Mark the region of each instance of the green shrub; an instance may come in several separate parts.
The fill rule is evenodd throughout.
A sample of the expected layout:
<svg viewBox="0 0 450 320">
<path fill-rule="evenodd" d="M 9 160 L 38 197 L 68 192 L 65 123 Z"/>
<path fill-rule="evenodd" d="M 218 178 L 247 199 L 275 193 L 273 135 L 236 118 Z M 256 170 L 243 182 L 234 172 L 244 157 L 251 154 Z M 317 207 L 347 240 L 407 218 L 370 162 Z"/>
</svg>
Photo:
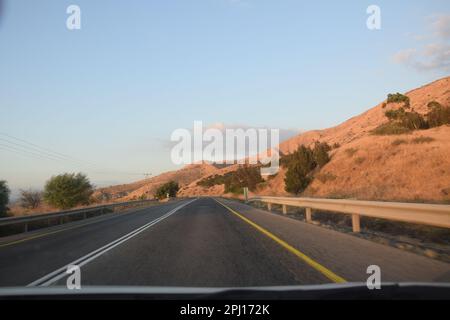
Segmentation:
<svg viewBox="0 0 450 320">
<path fill-rule="evenodd" d="M 450 107 L 445 107 L 436 101 L 432 101 L 428 103 L 429 112 L 424 116 L 414 111 L 410 112 L 406 112 L 402 107 L 396 110 L 389 110 L 385 112 L 385 116 L 391 121 L 389 123 L 381 125 L 372 131 L 373 134 L 382 135 L 391 135 L 407 133 L 413 130 L 421 130 L 440 126 L 450 124 Z M 410 101 L 397 95 L 392 95 L 387 99 L 392 102 Z"/>
<path fill-rule="evenodd" d="M 323 143 L 317 142 L 316 143 L 314 147 L 313 152 L 314 159 L 318 167 L 322 167 L 327 163 L 330 161 L 330 157 L 328 153 L 331 149 L 331 148 L 327 143 Z"/>
<path fill-rule="evenodd" d="M 383 124 L 376 128 L 372 131 L 372 134 L 377 135 L 394 135 L 405 134 L 411 132 L 411 129 L 407 128 L 404 127 L 401 123 L 395 122 L 390 122 Z"/>
<path fill-rule="evenodd" d="M 394 93 L 396 94 L 388 94 L 387 103 L 399 103 L 404 102 L 404 106 L 407 108 L 409 108 L 410 104 L 410 98 L 405 95 L 398 93 Z"/>
<path fill-rule="evenodd" d="M 326 143 L 316 142 L 313 149 L 306 147 L 302 145 L 294 152 L 290 154 L 280 156 L 280 163 L 282 167 L 288 168 L 291 163 L 299 161 L 303 161 L 305 154 L 310 155 L 312 160 L 313 166 L 313 170 L 316 166 L 321 167 L 330 161 L 330 157 L 329 157 L 328 153 L 332 148 Z"/>
<path fill-rule="evenodd" d="M 171 181 L 164 184 L 157 188 L 155 194 L 155 198 L 160 199 L 164 199 L 168 197 L 176 197 L 176 195 L 179 190 L 179 185 L 176 181 Z"/>
<path fill-rule="evenodd" d="M 223 175 L 216 175 L 205 178 L 197 182 L 197 185 L 205 187 L 211 187 L 215 185 L 225 185 L 225 193 L 233 193 L 237 194 L 242 193 L 243 187 L 248 187 L 250 191 L 255 191 L 259 183 L 263 182 L 260 172 L 260 168 L 257 166 L 250 166 L 246 165 L 238 168 L 236 171 L 229 172 Z"/>
<path fill-rule="evenodd" d="M 385 116 L 389 119 L 392 120 L 396 120 L 401 119 L 405 114 L 405 110 L 402 108 L 400 108 L 396 110 L 389 110 L 385 112 Z"/>
<path fill-rule="evenodd" d="M 416 112 L 405 112 L 404 108 L 400 108 L 396 110 L 389 110 L 385 112 L 385 116 L 392 122 L 396 120 L 398 125 L 411 130 L 425 129 L 429 127 L 425 119 L 421 115 Z"/>
<path fill-rule="evenodd" d="M 280 164 L 287 169 L 284 181 L 285 183 L 285 190 L 290 193 L 298 194 L 304 191 L 312 180 L 312 174 L 314 169 L 322 167 L 331 160 L 328 153 L 332 148 L 326 143 L 316 142 L 313 149 L 302 145 L 294 152 L 290 154 L 281 156 Z"/>
<path fill-rule="evenodd" d="M 9 200 L 10 190 L 6 182 L 7 181 L 1 180 L 0 183 L 0 217 L 4 217 L 7 215 L 8 207 L 7 207 Z"/>
<path fill-rule="evenodd" d="M 297 165 L 294 165 L 289 168 L 287 172 L 284 180 L 285 184 L 285 190 L 290 193 L 298 195 L 306 189 L 312 179 L 306 174 L 301 166 Z"/>
<path fill-rule="evenodd" d="M 375 134 L 382 135 L 407 133 L 412 130 L 418 130 L 436 127 L 448 124 L 450 124 L 450 107 L 445 107 L 436 101 L 432 101 L 428 103 L 429 112 L 424 116 L 416 112 L 407 112 L 402 108 L 395 110 L 389 110 L 385 112 L 385 116 L 391 121 L 389 123 L 381 125 L 372 132 Z M 400 102 L 404 101 L 409 103 L 409 98 L 400 94 L 388 95 L 388 102 Z"/>
<path fill-rule="evenodd" d="M 239 194 L 243 192 L 243 188 L 247 186 L 250 191 L 255 191 L 259 183 L 263 182 L 260 172 L 260 168 L 256 166 L 250 166 L 246 165 L 235 170 L 237 171 L 232 172 L 225 177 L 225 193 L 232 193 Z"/>
<path fill-rule="evenodd" d="M 306 172 L 304 173 L 308 173 L 314 169 L 317 165 L 316 158 L 315 158 L 313 150 L 310 150 L 312 149 L 301 146 L 294 154 L 293 161 L 294 161 L 293 165 L 300 164 L 300 167 Z"/>
<path fill-rule="evenodd" d="M 216 175 L 218 174 L 211 176 L 210 176 L 201 180 L 197 182 L 197 185 L 205 187 L 211 187 L 215 185 L 220 185 L 225 183 L 225 177 L 221 175 Z"/>
<path fill-rule="evenodd" d="M 84 174 L 65 173 L 60 175 L 54 176 L 46 182 L 44 193 L 44 198 L 46 202 L 55 207 L 62 209 L 68 209 L 78 205 L 84 205 L 89 203 L 89 200 L 93 192 L 93 188 L 88 179 Z"/>
<path fill-rule="evenodd" d="M 448 124 L 450 124 L 450 107 L 445 107 L 435 101 L 433 101 L 428 104 L 428 106 L 430 110 L 426 115 L 427 122 L 429 127 L 436 127 Z"/>
<path fill-rule="evenodd" d="M 312 180 L 310 176 L 311 171 L 316 168 L 317 164 L 312 150 L 304 146 L 300 146 L 298 150 L 288 156 L 289 158 L 286 164 L 288 169 L 284 180 L 285 184 L 285 190 L 290 193 L 297 194 L 303 192 Z"/>
<path fill-rule="evenodd" d="M 412 130 L 427 129 L 428 125 L 426 121 L 419 113 L 415 112 L 406 112 L 400 119 L 401 125 L 406 128 Z"/>
</svg>

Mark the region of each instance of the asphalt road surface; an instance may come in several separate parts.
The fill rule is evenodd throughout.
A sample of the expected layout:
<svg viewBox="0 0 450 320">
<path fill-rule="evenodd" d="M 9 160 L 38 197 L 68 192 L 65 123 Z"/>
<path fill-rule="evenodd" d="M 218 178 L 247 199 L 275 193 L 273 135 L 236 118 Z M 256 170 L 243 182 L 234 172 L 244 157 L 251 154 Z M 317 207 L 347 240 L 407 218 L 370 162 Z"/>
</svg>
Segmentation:
<svg viewBox="0 0 450 320">
<path fill-rule="evenodd" d="M 65 285 L 67 265 L 74 264 L 81 266 L 81 286 L 96 285 L 182 286 L 197 287 L 230 287 L 317 284 L 340 282 L 364 282 L 368 279 L 367 268 L 371 265 L 380 266 L 382 282 L 450 282 L 450 264 L 438 261 L 394 248 L 262 210 L 231 200 L 207 198 L 174 201 L 122 214 L 111 214 L 107 216 L 64 225 L 51 229 L 45 229 L 13 239 L 0 239 L 0 287 L 11 286 L 38 286 Z"/>
</svg>

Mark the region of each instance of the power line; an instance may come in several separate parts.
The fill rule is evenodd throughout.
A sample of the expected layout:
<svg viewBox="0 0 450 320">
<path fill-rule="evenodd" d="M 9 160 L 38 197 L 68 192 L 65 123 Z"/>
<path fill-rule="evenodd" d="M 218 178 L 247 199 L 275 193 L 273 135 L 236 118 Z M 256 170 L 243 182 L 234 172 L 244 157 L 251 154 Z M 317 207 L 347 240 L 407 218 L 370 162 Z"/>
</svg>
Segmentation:
<svg viewBox="0 0 450 320">
<path fill-rule="evenodd" d="M 71 156 L 46 148 L 25 140 L 0 132 L 1 135 L 10 139 L 0 138 L 0 139 L 8 144 L 0 144 L 3 148 L 1 149 L 25 156 L 36 158 L 42 160 L 49 160 L 70 163 L 70 165 L 75 165 L 81 167 L 91 167 L 92 173 L 103 174 L 111 174 L 134 175 L 145 176 L 147 177 L 151 174 L 145 173 L 140 173 L 132 172 L 134 173 L 112 170 L 103 170 L 103 167 L 93 162 L 81 160 Z M 17 140 L 12 142 L 11 139 Z M 15 142 L 17 141 L 22 143 Z"/>
<path fill-rule="evenodd" d="M 60 158 L 71 161 L 75 161 L 81 163 L 95 166 L 99 165 L 92 162 L 91 162 L 80 160 L 69 155 L 64 154 L 38 145 L 34 143 L 32 143 L 23 139 L 18 138 L 5 133 L 0 132 L 0 135 L 2 135 L 9 138 L 26 144 L 27 145 L 31 146 L 31 148 L 39 151 L 42 152 L 49 154 L 49 153 Z M 9 142 L 10 143 L 14 143 L 7 140 L 3 138 L 0 138 L 1 139 Z"/>
<path fill-rule="evenodd" d="M 47 160 L 50 158 L 46 158 L 40 155 L 31 153 L 32 152 L 28 152 L 18 149 L 14 148 L 10 146 L 0 144 L 0 150 L 3 150 L 11 152 L 18 154 L 36 159 L 43 160 Z M 53 158 L 52 160 L 54 160 Z"/>
<path fill-rule="evenodd" d="M 43 160 L 51 160 L 60 162 L 59 159 L 52 158 L 43 156 L 39 154 L 28 151 L 23 150 L 10 146 L 2 144 L 0 144 L 0 150 L 2 150 L 12 152 L 23 156 L 30 157 L 34 159 Z M 114 174 L 127 175 L 148 176 L 148 174 L 140 173 L 121 172 L 119 171 L 90 171 L 91 173 L 100 174 Z"/>
<path fill-rule="evenodd" d="M 3 144 L 0 144 L 6 147 L 8 147 L 16 149 L 37 155 L 39 155 L 48 159 L 55 160 L 57 160 L 67 162 L 67 161 L 78 165 L 85 165 L 80 162 L 76 162 L 72 160 L 67 159 L 51 154 L 52 153 L 43 152 L 38 149 L 28 147 L 24 145 L 9 141 L 0 137 L 0 141 L 3 141 L 7 143 L 7 145 Z"/>
</svg>

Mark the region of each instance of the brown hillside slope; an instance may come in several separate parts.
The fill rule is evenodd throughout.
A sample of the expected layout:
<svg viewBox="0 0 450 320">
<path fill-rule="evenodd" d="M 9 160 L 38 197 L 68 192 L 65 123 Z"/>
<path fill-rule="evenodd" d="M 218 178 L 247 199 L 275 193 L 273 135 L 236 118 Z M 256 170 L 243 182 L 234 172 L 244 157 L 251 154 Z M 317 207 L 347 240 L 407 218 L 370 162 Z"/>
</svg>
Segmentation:
<svg viewBox="0 0 450 320">
<path fill-rule="evenodd" d="M 316 174 L 313 181 L 304 193 L 304 196 L 335 198 L 348 198 L 372 200 L 419 201 L 429 201 L 446 202 L 450 200 L 450 126 L 445 126 L 437 128 L 413 132 L 412 134 L 388 136 L 376 136 L 368 135 L 348 143 L 333 151 L 331 161 L 327 164 Z M 258 193 L 265 195 L 288 195 L 284 190 L 284 169 L 277 176 L 268 182 L 267 186 Z M 427 137 L 433 140 L 429 142 L 420 142 L 417 137 Z"/>
<path fill-rule="evenodd" d="M 371 131 L 388 120 L 384 113 L 388 110 L 398 108 L 399 104 L 390 103 L 386 107 L 381 103 L 360 115 L 352 118 L 337 126 L 329 129 L 308 131 L 281 143 L 280 148 L 282 153 L 289 153 L 295 150 L 301 145 L 311 145 L 316 141 L 326 142 L 332 145 L 336 142 L 341 146 L 331 152 L 332 159 L 321 171 L 315 174 L 315 178 L 304 194 L 305 196 L 322 197 L 337 197 L 378 200 L 421 201 L 450 201 L 450 127 L 446 126 L 427 130 L 416 131 L 407 135 L 374 136 Z M 411 108 L 421 114 L 428 112 L 427 104 L 433 100 L 445 105 L 450 105 L 450 76 L 406 93 L 410 100 Z M 285 170 L 281 169 L 277 175 L 262 186 L 257 193 L 264 195 L 288 195 L 284 189 Z M 195 181 L 183 190 L 182 195 L 215 194 L 219 191 L 216 187 L 210 191 L 197 186 Z M 433 141 L 417 143 L 417 137 L 428 137 Z"/>
<path fill-rule="evenodd" d="M 153 197 L 154 193 L 159 186 L 165 183 L 173 180 L 179 183 L 181 188 L 186 185 L 204 176 L 208 176 L 220 170 L 213 165 L 206 163 L 201 164 L 194 164 L 188 165 L 178 170 L 166 172 L 151 178 L 138 181 L 133 183 L 114 186 L 103 188 L 96 190 L 94 197 L 98 197 L 102 194 L 109 194 L 116 199 L 124 200 L 136 199 L 143 195 L 147 195 L 149 197 Z"/>
<path fill-rule="evenodd" d="M 326 142 L 331 145 L 337 143 L 341 146 L 331 152 L 331 161 L 316 173 L 313 181 L 304 193 L 305 196 L 322 197 L 340 197 L 375 200 L 424 201 L 450 201 L 450 126 L 445 126 L 401 135 L 379 136 L 372 135 L 371 130 L 388 121 L 384 114 L 387 110 L 398 108 L 399 104 L 390 103 L 386 107 L 381 103 L 362 114 L 354 117 L 337 126 L 328 129 L 308 131 L 281 143 L 280 147 L 281 153 L 289 153 L 297 149 L 302 144 L 308 146 L 317 141 Z M 197 182 L 205 177 L 216 174 L 223 174 L 231 170 L 236 170 L 236 165 L 220 169 L 208 164 L 197 164 L 128 185 L 114 187 L 107 189 L 113 194 L 118 190 L 127 192 L 126 198 L 138 197 L 143 193 L 152 194 L 158 185 L 171 180 L 177 180 L 182 186 L 179 194 L 183 196 L 212 195 L 223 195 L 224 186 L 215 186 L 209 189 L 198 186 Z M 428 112 L 427 104 L 433 100 L 445 105 L 450 105 L 450 76 L 406 93 L 410 100 L 411 109 L 422 114 Z M 257 193 L 265 195 L 288 195 L 284 190 L 284 178 L 285 170 L 281 169 L 279 173 L 261 186 Z M 430 138 L 424 141 L 414 140 L 420 137 Z"/>
<path fill-rule="evenodd" d="M 348 120 L 337 126 L 322 130 L 317 130 L 309 131 L 294 137 L 280 144 L 280 151 L 283 153 L 289 153 L 295 151 L 299 145 L 309 145 L 319 140 L 331 144 L 338 143 L 342 145 L 369 134 L 369 132 L 381 124 L 388 121 L 384 114 L 387 110 L 398 108 L 399 104 L 390 103 L 383 109 L 383 101 L 381 103 L 365 112 Z M 450 76 L 442 79 L 435 81 L 420 88 L 410 91 L 406 94 L 410 99 L 412 109 L 422 114 L 426 113 L 428 109 L 427 104 L 431 101 L 436 101 L 444 105 L 450 105 Z"/>
<path fill-rule="evenodd" d="M 370 131 L 388 120 L 383 113 L 388 110 L 398 108 L 399 104 L 389 104 L 383 108 L 383 103 L 380 104 L 364 113 L 330 129 L 311 131 L 295 137 L 281 144 L 280 150 L 286 153 L 293 152 L 300 144 L 310 145 L 317 141 L 326 142 L 330 144 L 339 143 L 341 147 L 331 152 L 332 160 L 316 174 L 315 178 L 304 194 L 305 196 L 322 197 L 352 198 L 374 200 L 425 201 L 450 201 L 450 127 L 446 126 L 425 130 L 416 131 L 410 134 L 383 136 L 372 135 Z M 450 76 L 406 93 L 410 100 L 412 109 L 422 114 L 428 111 L 427 103 L 434 100 L 444 105 L 450 105 Z M 269 181 L 267 187 L 261 190 L 260 194 L 288 195 L 284 190 L 284 171 L 282 170 L 276 177 Z M 417 140 L 418 137 L 428 137 L 429 142 Z"/>
</svg>

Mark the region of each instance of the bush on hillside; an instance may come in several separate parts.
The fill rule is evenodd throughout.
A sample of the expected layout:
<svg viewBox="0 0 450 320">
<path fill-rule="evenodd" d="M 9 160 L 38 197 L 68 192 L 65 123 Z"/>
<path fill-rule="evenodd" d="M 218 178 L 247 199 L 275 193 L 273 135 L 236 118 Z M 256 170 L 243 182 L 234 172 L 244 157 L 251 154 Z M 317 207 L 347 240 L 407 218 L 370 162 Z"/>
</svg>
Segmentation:
<svg viewBox="0 0 450 320">
<path fill-rule="evenodd" d="M 317 163 L 314 154 L 313 150 L 302 145 L 294 152 L 282 158 L 282 165 L 288 168 L 287 169 L 284 181 L 285 183 L 285 190 L 290 193 L 298 194 L 304 191 L 311 181 L 310 173 L 317 167 Z"/>
<path fill-rule="evenodd" d="M 450 107 L 446 107 L 442 106 L 439 102 L 433 101 L 428 104 L 429 111 L 426 115 L 427 121 L 430 128 L 450 124 Z"/>
<path fill-rule="evenodd" d="M 285 190 L 290 193 L 297 195 L 304 191 L 308 186 L 312 179 L 298 163 L 294 165 L 290 166 L 287 172 L 284 180 L 285 184 Z"/>
<path fill-rule="evenodd" d="M 387 103 L 399 103 L 404 102 L 404 107 L 409 108 L 410 106 L 410 101 L 409 97 L 400 93 L 397 93 L 393 94 L 388 94 L 387 101 Z"/>
<path fill-rule="evenodd" d="M 328 153 L 331 149 L 331 148 L 327 143 L 323 143 L 317 142 L 316 143 L 314 147 L 313 152 L 314 159 L 318 167 L 322 167 L 327 163 L 330 161 L 330 157 Z"/>
<path fill-rule="evenodd" d="M 162 200 L 163 199 L 170 197 L 175 197 L 179 190 L 179 185 L 178 183 L 174 181 L 170 181 L 158 187 L 155 193 L 155 198 Z"/>
<path fill-rule="evenodd" d="M 225 193 L 242 193 L 244 187 L 248 187 L 250 191 L 255 191 L 259 183 L 263 182 L 260 172 L 260 168 L 256 166 L 244 166 L 227 176 L 227 178 L 225 181 Z"/>
<path fill-rule="evenodd" d="M 400 108 L 396 110 L 389 110 L 385 112 L 385 115 L 388 119 L 393 120 L 398 120 L 402 118 L 405 114 L 405 112 L 404 108 Z"/>
<path fill-rule="evenodd" d="M 225 176 L 216 174 L 217 175 L 210 176 L 203 179 L 197 182 L 197 185 L 200 186 L 209 188 L 215 185 L 221 185 L 225 183 Z"/>
<path fill-rule="evenodd" d="M 427 121 L 423 118 L 423 116 L 416 112 L 407 112 L 399 119 L 400 121 L 402 126 L 408 129 L 413 130 L 427 129 L 428 127 Z"/>
<path fill-rule="evenodd" d="M 372 134 L 377 135 L 396 135 L 405 134 L 411 132 L 411 129 L 406 128 L 401 124 L 397 122 L 389 122 L 379 126 L 372 131 Z"/>
<path fill-rule="evenodd" d="M 205 187 L 211 187 L 215 185 L 224 185 L 225 189 L 225 193 L 233 193 L 237 194 L 242 193 L 244 187 L 248 187 L 250 191 L 255 191 L 259 183 L 263 182 L 260 172 L 259 166 L 252 166 L 246 165 L 241 167 L 240 167 L 235 171 L 229 172 L 223 175 L 216 175 L 205 178 L 196 183 L 197 185 Z"/>
<path fill-rule="evenodd" d="M 322 167 L 330 161 L 329 151 L 332 149 L 327 143 L 316 142 L 313 148 L 309 148 L 301 145 L 296 151 L 290 154 L 281 156 L 280 164 L 287 169 L 284 182 L 285 182 L 285 190 L 290 193 L 299 194 L 305 190 L 313 179 L 312 175 L 314 170 Z"/>
</svg>

